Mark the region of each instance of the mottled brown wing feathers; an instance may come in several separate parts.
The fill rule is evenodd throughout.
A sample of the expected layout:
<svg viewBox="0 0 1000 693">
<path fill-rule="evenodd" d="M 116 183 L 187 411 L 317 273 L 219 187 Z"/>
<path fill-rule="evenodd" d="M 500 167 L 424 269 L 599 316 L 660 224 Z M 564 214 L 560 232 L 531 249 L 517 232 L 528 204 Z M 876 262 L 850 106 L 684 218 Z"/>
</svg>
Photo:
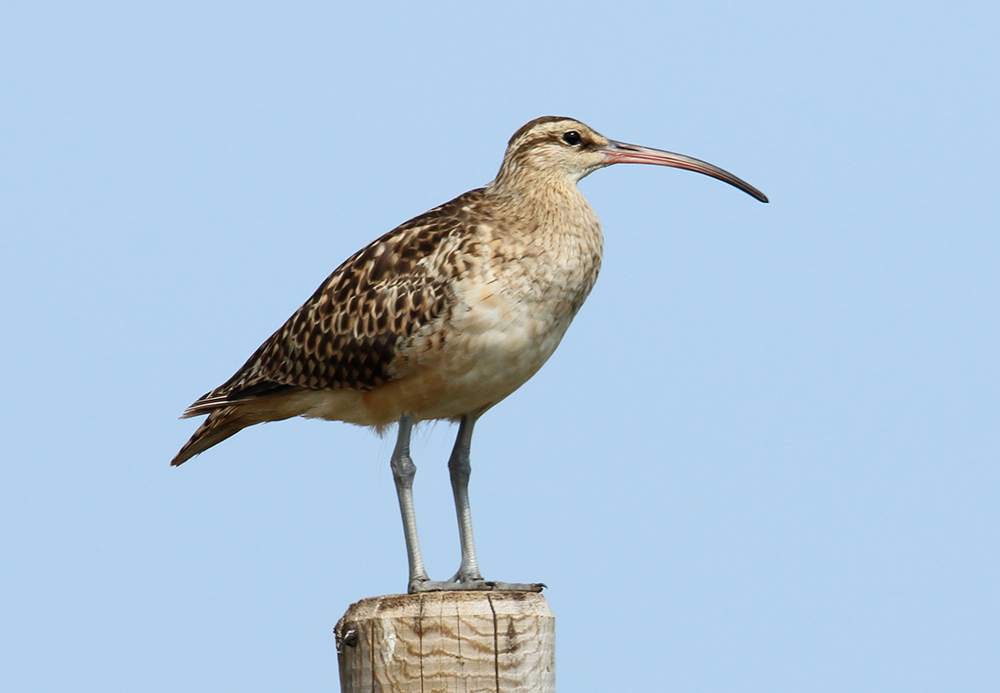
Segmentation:
<svg viewBox="0 0 1000 693">
<path fill-rule="evenodd" d="M 469 242 L 469 213 L 483 204 L 482 190 L 473 190 L 396 228 L 344 261 L 293 316 L 262 345 L 230 380 L 198 400 L 185 412 L 185 416 L 196 416 L 246 399 L 272 395 L 295 388 L 370 390 L 392 379 L 391 365 L 398 354 L 397 347 L 422 326 L 443 317 L 452 308 L 447 273 L 453 265 L 449 258 Z"/>
</svg>

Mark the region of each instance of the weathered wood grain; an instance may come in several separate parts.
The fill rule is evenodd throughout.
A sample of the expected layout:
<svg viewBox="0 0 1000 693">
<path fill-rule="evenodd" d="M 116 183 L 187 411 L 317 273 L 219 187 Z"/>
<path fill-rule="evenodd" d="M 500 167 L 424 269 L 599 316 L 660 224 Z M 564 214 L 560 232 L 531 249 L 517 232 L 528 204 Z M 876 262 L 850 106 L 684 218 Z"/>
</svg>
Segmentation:
<svg viewBox="0 0 1000 693">
<path fill-rule="evenodd" d="M 399 693 L 477 693 L 498 692 L 553 693 L 555 689 L 555 620 L 543 596 L 532 592 L 438 592 L 369 598 L 352 605 L 336 627 L 342 693 L 356 693 L 376 691 Z"/>
</svg>

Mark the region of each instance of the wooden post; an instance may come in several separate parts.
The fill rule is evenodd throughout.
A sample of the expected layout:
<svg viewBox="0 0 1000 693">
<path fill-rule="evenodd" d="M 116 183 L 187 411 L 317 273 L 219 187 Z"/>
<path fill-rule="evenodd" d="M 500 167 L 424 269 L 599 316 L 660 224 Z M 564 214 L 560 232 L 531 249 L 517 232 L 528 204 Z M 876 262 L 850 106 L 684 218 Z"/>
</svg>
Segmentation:
<svg viewBox="0 0 1000 693">
<path fill-rule="evenodd" d="M 506 692 L 555 693 L 555 620 L 543 595 L 533 592 L 475 591 L 452 591 L 368 598 L 352 605 L 335 627 L 342 693 L 380 692 L 405 693 L 460 692 L 467 693 Z"/>
</svg>

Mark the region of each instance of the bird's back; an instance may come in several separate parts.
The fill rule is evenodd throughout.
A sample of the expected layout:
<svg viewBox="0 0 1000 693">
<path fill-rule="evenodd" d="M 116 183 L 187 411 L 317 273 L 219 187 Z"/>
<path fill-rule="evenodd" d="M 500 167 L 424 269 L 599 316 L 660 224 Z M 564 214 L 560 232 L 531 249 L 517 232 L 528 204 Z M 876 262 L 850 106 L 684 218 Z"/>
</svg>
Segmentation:
<svg viewBox="0 0 1000 693">
<path fill-rule="evenodd" d="M 512 137 L 497 178 L 484 188 L 473 190 L 400 226 L 359 251 L 336 269 L 311 297 L 226 383 L 203 396 L 185 411 L 184 416 L 210 415 L 173 460 L 176 465 L 250 425 L 297 416 L 322 418 L 382 428 L 408 415 L 415 419 L 454 419 L 480 414 L 516 390 L 549 359 L 596 281 L 604 248 L 599 221 L 575 185 L 580 178 L 606 163 L 600 151 L 610 141 L 575 120 L 549 117 L 530 122 Z"/>
<path fill-rule="evenodd" d="M 503 214 L 487 189 L 476 189 L 405 223 L 363 248 L 338 267 L 305 303 L 250 358 L 227 382 L 198 399 L 183 416 L 211 415 L 177 457 L 182 461 L 206 448 L 198 442 L 215 444 L 249 424 L 303 415 L 383 428 L 408 411 L 418 419 L 456 418 L 473 410 L 484 410 L 510 394 L 537 371 L 554 350 L 596 279 L 602 253 L 599 223 L 581 196 L 584 233 L 544 227 L 547 221 Z"/>
</svg>

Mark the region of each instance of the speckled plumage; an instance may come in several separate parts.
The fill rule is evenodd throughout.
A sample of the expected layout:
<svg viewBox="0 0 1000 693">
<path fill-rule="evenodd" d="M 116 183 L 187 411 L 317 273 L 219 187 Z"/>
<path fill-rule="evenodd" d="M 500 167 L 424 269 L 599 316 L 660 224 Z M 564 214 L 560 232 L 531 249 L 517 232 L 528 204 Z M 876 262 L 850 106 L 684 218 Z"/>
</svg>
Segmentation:
<svg viewBox="0 0 1000 693">
<path fill-rule="evenodd" d="M 382 428 L 409 412 L 417 419 L 458 419 L 466 413 L 480 413 L 504 398 L 534 374 L 552 353 L 593 286 L 600 267 L 603 240 L 598 219 L 576 187 L 576 176 L 554 176 L 531 160 L 541 141 L 553 140 L 568 126 L 582 131 L 596 150 L 608 141 L 577 121 L 551 117 L 531 122 L 512 137 L 500 175 L 488 186 L 468 192 L 394 229 L 345 261 L 280 329 L 271 336 L 233 377 L 192 404 L 183 416 L 210 415 L 172 462 L 177 465 L 247 426 L 297 415 L 330 419 Z"/>
<path fill-rule="evenodd" d="M 726 171 L 690 157 L 612 141 L 574 119 L 548 116 L 527 123 L 511 137 L 497 179 L 397 227 L 347 259 L 312 296 L 226 383 L 203 396 L 184 411 L 184 417 L 209 415 L 173 460 L 176 466 L 248 426 L 302 415 L 382 428 L 406 415 L 418 420 L 475 417 L 513 392 L 536 372 L 550 356 L 592 288 L 600 268 L 603 244 L 599 221 L 575 184 L 590 172 L 615 163 L 649 163 L 689 169 L 719 178 L 766 202 L 766 196 Z"/>
<path fill-rule="evenodd" d="M 487 583 L 480 574 L 474 547 L 468 490 L 472 431 L 479 416 L 526 382 L 551 356 L 595 283 L 600 268 L 603 242 L 599 221 L 575 184 L 598 168 L 618 163 L 645 163 L 677 167 L 710 175 L 733 185 L 766 203 L 765 195 L 719 167 L 686 156 L 609 140 L 573 118 L 545 117 L 527 123 L 511 137 L 497 179 L 401 225 L 349 258 L 278 331 L 271 336 L 232 378 L 191 405 L 183 416 L 209 415 L 172 461 L 176 466 L 250 425 L 301 415 L 382 428 L 398 421 L 397 442 L 390 462 L 400 506 L 409 566 L 409 590 L 492 589 L 541 590 L 541 584 Z M 449 465 L 462 549 L 461 565 L 450 582 L 431 582 L 423 565 L 417 534 L 412 488 L 416 468 L 408 452 L 413 423 L 432 418 L 461 422 Z"/>
</svg>

